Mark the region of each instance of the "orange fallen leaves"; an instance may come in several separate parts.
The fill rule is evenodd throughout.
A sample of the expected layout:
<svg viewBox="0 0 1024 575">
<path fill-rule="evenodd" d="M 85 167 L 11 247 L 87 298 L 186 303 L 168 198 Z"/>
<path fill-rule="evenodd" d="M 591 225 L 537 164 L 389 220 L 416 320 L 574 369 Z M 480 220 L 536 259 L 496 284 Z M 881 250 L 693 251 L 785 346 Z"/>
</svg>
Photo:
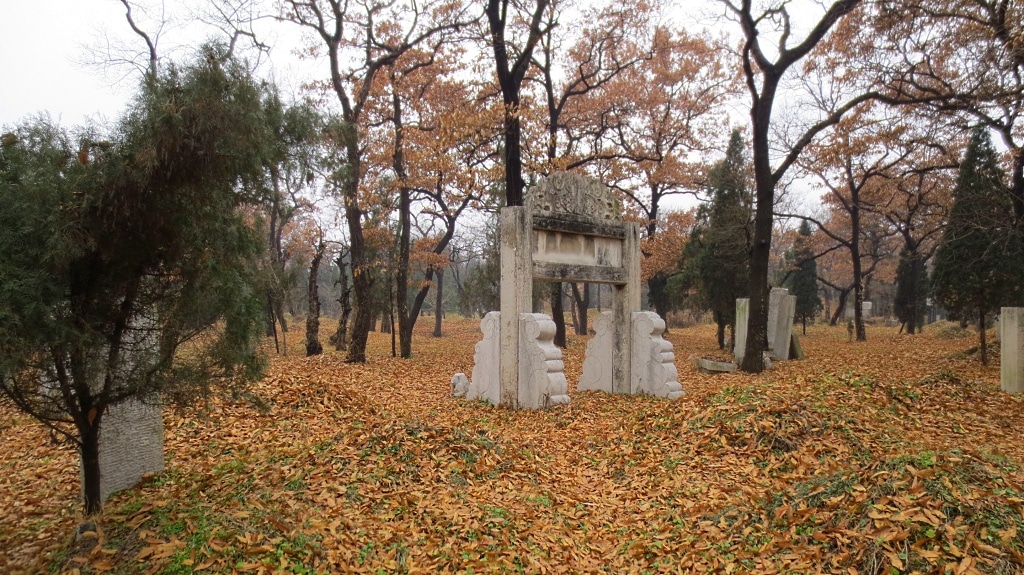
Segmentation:
<svg viewBox="0 0 1024 575">
<path fill-rule="evenodd" d="M 945 340 L 873 328 L 866 343 L 847 343 L 844 329 L 815 328 L 803 341 L 811 359 L 782 363 L 766 374 L 699 374 L 683 357 L 713 353 L 713 331 L 705 326 L 671 333 L 686 397 L 678 401 L 574 392 L 572 405 L 547 412 L 512 412 L 449 397 L 450 374 L 471 371 L 475 322 L 447 322 L 445 339 L 418 334 L 413 360 L 391 359 L 388 335 L 374 334 L 369 365 L 345 365 L 336 354 L 308 359 L 294 355 L 276 358 L 270 374 L 255 390 L 271 409 L 265 414 L 243 402 L 220 399 L 188 411 L 166 410 L 167 472 L 111 499 L 99 521 L 105 534 L 91 550 L 69 547 L 65 539 L 78 519 L 76 456 L 49 446 L 37 426 L 9 411 L 1 457 L 0 571 L 39 572 L 62 547 L 74 558 L 57 567 L 64 571 L 143 573 L 177 569 L 206 572 L 571 573 L 671 573 L 896 572 L 1012 573 L 1022 565 L 1024 522 L 1019 425 L 1023 402 L 998 392 L 998 373 L 955 355 L 973 340 Z M 586 340 L 572 337 L 565 357 L 570 382 L 577 380 Z"/>
</svg>

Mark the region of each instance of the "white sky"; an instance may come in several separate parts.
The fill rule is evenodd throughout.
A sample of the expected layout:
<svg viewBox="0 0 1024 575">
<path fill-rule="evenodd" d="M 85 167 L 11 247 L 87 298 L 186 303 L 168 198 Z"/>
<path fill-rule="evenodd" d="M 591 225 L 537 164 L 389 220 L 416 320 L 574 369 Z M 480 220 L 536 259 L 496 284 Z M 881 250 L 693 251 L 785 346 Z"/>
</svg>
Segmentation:
<svg viewBox="0 0 1024 575">
<path fill-rule="evenodd" d="M 87 118 L 101 115 L 113 120 L 119 115 L 133 89 L 129 81 L 120 86 L 111 86 L 97 70 L 88 68 L 75 62 L 86 58 L 81 47 L 96 43 L 100 36 L 99 27 L 101 23 L 110 28 L 121 26 L 126 27 L 123 8 L 117 0 L 0 0 L 0 126 L 10 125 L 44 111 L 67 126 L 84 123 Z"/>
</svg>

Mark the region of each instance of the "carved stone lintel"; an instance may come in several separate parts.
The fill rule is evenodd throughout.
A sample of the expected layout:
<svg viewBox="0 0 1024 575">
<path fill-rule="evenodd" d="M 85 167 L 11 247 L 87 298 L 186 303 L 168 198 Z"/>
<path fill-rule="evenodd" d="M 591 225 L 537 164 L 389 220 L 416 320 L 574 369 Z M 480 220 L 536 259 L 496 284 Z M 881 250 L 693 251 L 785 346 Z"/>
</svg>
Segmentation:
<svg viewBox="0 0 1024 575">
<path fill-rule="evenodd" d="M 670 399 L 676 399 L 686 394 L 677 380 L 678 374 L 674 362 L 673 345 L 661 337 L 665 329 L 665 321 L 654 312 L 642 311 L 632 313 L 631 376 L 631 394 L 647 394 Z"/>
<path fill-rule="evenodd" d="M 555 172 L 537 182 L 528 192 L 527 203 L 533 215 L 541 217 L 554 217 L 588 221 L 601 222 L 622 221 L 622 208 L 616 193 L 594 178 L 566 172 Z"/>
<path fill-rule="evenodd" d="M 563 372 L 564 368 L 561 349 L 553 344 L 555 329 L 554 321 L 546 314 L 520 313 L 520 340 L 518 409 L 540 409 L 556 405 L 569 403 L 570 399 L 567 394 L 568 386 Z"/>
</svg>

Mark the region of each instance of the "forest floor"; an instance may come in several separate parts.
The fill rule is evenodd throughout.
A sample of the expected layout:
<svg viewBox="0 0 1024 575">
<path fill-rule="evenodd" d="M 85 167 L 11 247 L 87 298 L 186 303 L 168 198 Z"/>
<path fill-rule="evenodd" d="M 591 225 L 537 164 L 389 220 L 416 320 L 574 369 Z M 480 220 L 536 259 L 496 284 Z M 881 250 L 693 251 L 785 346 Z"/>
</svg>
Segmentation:
<svg viewBox="0 0 1024 575">
<path fill-rule="evenodd" d="M 447 320 L 444 338 L 429 338 L 432 318 L 421 318 L 411 361 L 390 358 L 390 335 L 372 333 L 369 363 L 350 366 L 335 352 L 308 359 L 300 356 L 301 341 L 291 341 L 289 356 L 275 356 L 268 377 L 254 389 L 269 410 L 224 397 L 185 410 L 165 409 L 166 471 L 108 500 L 95 532 L 76 544 L 71 535 L 81 519 L 77 455 L 23 415 L 0 405 L 0 572 L 7 573 L 516 573 L 1022 573 L 1024 564 L 1024 399 L 999 392 L 999 355 L 984 369 L 969 350 L 978 343 L 976 334 L 932 326 L 922 335 L 902 335 L 892 328 L 868 326 L 868 342 L 849 342 L 845 327 L 812 326 L 803 340 L 806 360 L 782 362 L 763 374 L 700 374 L 692 359 L 718 354 L 711 325 L 671 331 L 680 381 L 688 395 L 676 401 L 575 391 L 587 338 L 571 336 L 565 355 L 572 404 L 552 410 L 512 412 L 450 396 L 452 373 L 470 373 L 479 324 L 473 320 Z"/>
</svg>

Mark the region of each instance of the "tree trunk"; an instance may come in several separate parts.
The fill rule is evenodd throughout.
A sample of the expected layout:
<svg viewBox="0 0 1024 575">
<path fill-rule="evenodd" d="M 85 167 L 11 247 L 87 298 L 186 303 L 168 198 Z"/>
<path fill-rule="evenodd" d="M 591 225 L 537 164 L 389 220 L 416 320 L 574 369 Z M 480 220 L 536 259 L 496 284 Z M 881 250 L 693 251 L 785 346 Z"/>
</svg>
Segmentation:
<svg viewBox="0 0 1024 575">
<path fill-rule="evenodd" d="M 562 291 L 562 283 L 558 282 L 550 282 L 550 292 L 552 316 L 556 328 L 553 343 L 557 347 L 565 349 L 566 345 L 566 331 Z"/>
<path fill-rule="evenodd" d="M 442 321 L 444 313 L 443 308 L 443 279 L 444 271 L 440 269 L 435 271 L 437 277 L 436 286 L 435 311 L 435 320 L 433 334 L 432 332 L 433 337 L 442 337 Z"/>
<path fill-rule="evenodd" d="M 577 283 L 571 284 L 573 296 L 574 304 L 577 310 L 578 322 L 576 326 L 576 331 L 577 335 L 585 336 L 588 332 L 588 312 L 590 300 L 590 283 L 583 283 L 582 297 Z"/>
<path fill-rule="evenodd" d="M 846 304 L 849 294 L 852 288 L 848 288 L 843 290 L 836 290 L 839 292 L 839 296 L 837 304 L 837 308 L 830 319 L 830 326 L 837 326 L 839 317 L 845 314 Z"/>
<path fill-rule="evenodd" d="M 343 127 L 346 150 L 347 177 L 343 183 L 345 216 L 349 231 L 351 266 L 353 278 L 354 314 L 345 362 L 352 363 L 365 363 L 368 338 L 373 321 L 373 282 L 370 263 L 367 258 L 362 222 L 362 211 L 359 207 L 359 180 L 361 169 L 361 152 L 359 148 L 355 125 L 347 125 Z"/>
<path fill-rule="evenodd" d="M 267 309 L 268 313 L 267 330 L 267 337 L 273 337 L 275 345 L 275 352 L 280 354 L 281 350 L 277 330 L 273 304 L 273 297 L 269 289 L 267 292 Z"/>
<path fill-rule="evenodd" d="M 323 348 L 319 340 L 319 328 L 320 306 L 318 290 L 318 283 L 319 267 L 326 248 L 326 243 L 320 239 L 310 265 L 307 294 L 308 298 L 308 312 L 306 320 L 306 357 L 322 354 Z"/>
<path fill-rule="evenodd" d="M 718 345 L 720 350 L 726 349 L 725 340 L 725 333 L 727 324 L 722 314 L 716 312 L 714 315 L 717 326 L 717 331 L 716 336 Z"/>
<path fill-rule="evenodd" d="M 756 198 L 753 235 L 750 250 L 749 304 L 748 332 L 743 360 L 740 369 L 750 373 L 761 373 L 764 369 L 764 352 L 768 350 L 767 332 L 769 287 L 768 278 L 774 208 L 774 191 L 775 181 L 770 162 L 769 135 L 773 103 L 781 73 L 773 69 L 764 69 L 761 90 L 754 97 L 751 108 L 752 132 L 751 140 Z"/>
<path fill-rule="evenodd" d="M 344 251 L 340 251 L 336 263 L 339 269 L 339 283 L 341 289 L 338 302 L 339 301 L 341 308 L 341 313 L 337 329 L 334 338 L 335 351 L 339 351 L 345 349 L 347 342 L 347 330 L 350 316 L 352 311 L 351 298 L 351 289 L 349 285 L 344 258 Z"/>
<path fill-rule="evenodd" d="M 101 411 L 97 409 L 90 425 L 88 421 L 77 422 L 81 442 L 80 446 L 85 514 L 89 516 L 97 514 L 102 510 L 101 485 L 101 472 L 99 461 L 98 447 L 100 426 L 102 417 Z"/>
<path fill-rule="evenodd" d="M 984 367 L 988 365 L 987 345 L 986 328 L 986 313 L 984 309 L 979 309 L 979 318 L 980 346 L 980 352 L 981 362 Z"/>
<path fill-rule="evenodd" d="M 399 259 L 395 277 L 396 296 L 395 297 L 396 309 L 394 313 L 398 315 L 398 337 L 401 357 L 408 360 L 412 355 L 412 334 L 415 317 L 410 317 L 407 303 L 409 284 L 409 273 L 411 242 L 411 189 L 405 183 L 407 179 L 404 157 L 404 126 L 402 114 L 402 105 L 398 92 L 394 91 L 392 95 L 392 120 L 395 132 L 395 140 L 392 157 L 393 168 L 402 184 L 399 189 Z"/>
<path fill-rule="evenodd" d="M 667 317 L 669 306 L 669 299 L 667 291 L 668 277 L 664 274 L 659 272 L 655 274 L 648 280 L 649 302 L 653 306 L 656 313 L 663 319 Z M 669 333 L 669 331 L 666 323 L 665 335 Z"/>
</svg>

